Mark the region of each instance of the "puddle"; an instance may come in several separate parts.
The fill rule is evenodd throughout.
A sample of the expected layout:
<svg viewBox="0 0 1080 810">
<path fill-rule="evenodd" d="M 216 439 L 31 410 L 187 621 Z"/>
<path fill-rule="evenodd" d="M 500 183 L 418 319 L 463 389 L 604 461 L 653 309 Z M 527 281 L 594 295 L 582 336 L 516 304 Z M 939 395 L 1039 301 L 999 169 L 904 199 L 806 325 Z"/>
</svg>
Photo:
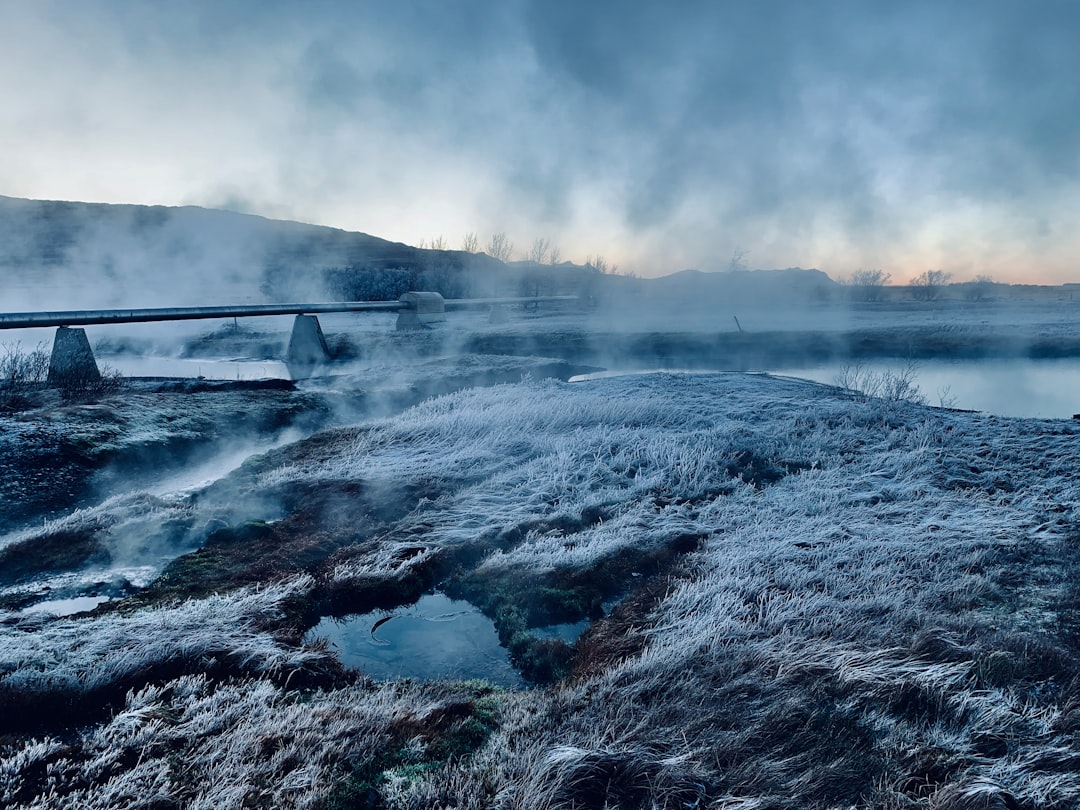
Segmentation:
<svg viewBox="0 0 1080 810">
<path fill-rule="evenodd" d="M 111 596 L 84 596 L 65 599 L 59 599 L 40 602 L 22 609 L 19 615 L 28 615 L 38 613 L 44 613 L 58 617 L 69 616 L 80 613 L 92 611 L 101 604 L 110 600 Z"/>
<path fill-rule="evenodd" d="M 614 370 L 608 369 L 582 374 L 574 375 L 568 378 L 568 383 L 576 383 L 622 377 L 633 376 L 646 376 L 664 374 L 689 375 L 699 375 L 728 373 L 721 369 L 713 370 L 682 368 L 660 368 L 658 369 L 618 369 Z"/>
<path fill-rule="evenodd" d="M 306 635 L 306 642 L 322 637 L 329 640 L 346 666 L 356 667 L 376 679 L 483 679 L 505 687 L 520 688 L 525 686 L 524 680 L 510 664 L 507 651 L 500 644 L 492 621 L 471 604 L 436 593 L 423 596 L 416 604 L 392 611 L 377 611 L 341 620 L 326 617 Z"/>
</svg>

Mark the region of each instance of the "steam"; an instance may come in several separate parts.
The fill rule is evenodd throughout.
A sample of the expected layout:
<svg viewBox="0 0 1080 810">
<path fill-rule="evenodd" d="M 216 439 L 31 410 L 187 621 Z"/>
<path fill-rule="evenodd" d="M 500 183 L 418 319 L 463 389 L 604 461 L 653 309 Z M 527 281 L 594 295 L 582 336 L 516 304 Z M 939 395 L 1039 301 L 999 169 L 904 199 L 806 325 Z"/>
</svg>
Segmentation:
<svg viewBox="0 0 1080 810">
<path fill-rule="evenodd" d="M 6 310 L 127 308 L 265 303 L 264 288 L 269 269 L 282 260 L 278 252 L 296 251 L 296 242 L 288 223 L 273 223 L 261 218 L 200 209 L 26 201 L 0 197 L 0 225 L 5 239 L 0 254 Z M 318 274 L 312 272 L 310 263 L 297 265 L 292 288 L 316 301 L 325 296 Z M 308 239 L 325 234 L 328 229 L 309 229 Z M 340 260 L 340 256 L 322 257 L 321 262 Z"/>
<path fill-rule="evenodd" d="M 28 197 L 220 206 L 369 232 L 413 244 L 441 233 L 455 246 L 464 234 L 506 232 L 518 246 L 553 237 L 569 259 L 600 251 L 624 268 L 649 276 L 687 267 L 721 269 L 735 246 L 751 248 L 760 266 L 817 266 L 847 274 L 855 268 L 889 266 L 907 276 L 938 265 L 962 279 L 986 271 L 1000 278 L 1066 278 L 1077 250 L 1067 213 L 1076 207 L 1080 166 L 1073 147 L 1080 124 L 1079 52 L 1071 39 L 1080 10 L 1071 2 L 1043 2 L 1036 11 L 1006 0 L 978 4 L 913 2 L 900 11 L 844 0 L 808 6 L 793 0 L 759 5 L 694 2 L 674 10 L 610 3 L 534 2 L 351 6 L 327 0 L 300 11 L 277 3 L 271 11 L 245 0 L 225 5 L 200 1 L 132 16 L 109 2 L 73 11 L 54 2 L 13 5 L 0 12 L 0 41 L 10 66 L 0 83 L 11 109 L 0 128 L 9 156 L 0 179 L 4 192 Z"/>
</svg>

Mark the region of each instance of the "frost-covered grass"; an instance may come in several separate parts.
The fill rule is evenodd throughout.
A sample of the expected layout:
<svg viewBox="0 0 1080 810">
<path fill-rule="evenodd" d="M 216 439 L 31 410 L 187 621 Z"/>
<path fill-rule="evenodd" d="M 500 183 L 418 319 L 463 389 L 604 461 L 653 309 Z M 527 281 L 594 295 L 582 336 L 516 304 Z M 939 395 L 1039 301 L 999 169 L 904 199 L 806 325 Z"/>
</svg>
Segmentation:
<svg viewBox="0 0 1080 810">
<path fill-rule="evenodd" d="M 47 726 L 0 740 L 0 794 L 10 806 L 367 806 L 375 795 L 386 807 L 1069 808 L 1080 805 L 1080 602 L 1076 512 L 1080 497 L 1080 428 L 1069 422 L 1001 419 L 845 394 L 829 387 L 763 377 L 650 375 L 571 384 L 532 382 L 463 392 L 266 456 L 234 476 L 234 490 L 315 492 L 359 481 L 363 498 L 401 501 L 373 535 L 355 537 L 308 577 L 125 614 L 0 625 L 0 693 L 31 706 L 54 695 L 110 694 L 113 716 L 90 716 L 71 737 Z M 420 572 L 479 599 L 517 648 L 544 611 L 590 611 L 599 597 L 622 602 L 585 632 L 565 661 L 564 678 L 551 686 L 493 696 L 482 708 L 474 687 L 334 681 L 326 650 L 296 647 L 294 604 L 316 604 L 323 589 L 366 589 Z M 274 542 L 287 542 L 288 516 Z"/>
<path fill-rule="evenodd" d="M 109 614 L 72 621 L 51 621 L 37 614 L 12 621 L 0 638 L 0 711 L 9 723 L 23 727 L 73 719 L 64 713 L 87 714 L 145 679 L 157 680 L 182 670 L 213 671 L 221 658 L 224 672 L 262 674 L 287 679 L 292 671 L 312 668 L 327 662 L 324 651 L 280 645 L 271 634 L 259 631 L 280 611 L 281 604 L 311 586 L 304 578 L 254 591 L 246 591 L 123 615 Z"/>
</svg>

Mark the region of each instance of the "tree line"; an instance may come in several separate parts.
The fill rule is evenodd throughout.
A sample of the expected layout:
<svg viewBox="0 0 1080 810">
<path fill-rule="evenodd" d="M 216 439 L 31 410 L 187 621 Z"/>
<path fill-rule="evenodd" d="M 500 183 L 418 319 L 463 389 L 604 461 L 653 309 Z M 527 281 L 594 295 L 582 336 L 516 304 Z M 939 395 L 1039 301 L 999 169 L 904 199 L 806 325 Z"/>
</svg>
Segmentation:
<svg viewBox="0 0 1080 810">
<path fill-rule="evenodd" d="M 962 297 L 969 301 L 983 301 L 992 293 L 995 283 L 990 275 L 980 274 L 972 281 L 950 284 L 951 274 L 943 270 L 926 270 L 909 280 L 907 288 L 912 298 L 919 301 L 932 301 L 938 299 L 946 287 L 958 287 Z M 856 300 L 867 302 L 880 301 L 887 297 L 887 288 L 891 279 L 891 274 L 881 269 L 858 269 L 845 281 L 852 291 L 852 297 Z"/>
</svg>

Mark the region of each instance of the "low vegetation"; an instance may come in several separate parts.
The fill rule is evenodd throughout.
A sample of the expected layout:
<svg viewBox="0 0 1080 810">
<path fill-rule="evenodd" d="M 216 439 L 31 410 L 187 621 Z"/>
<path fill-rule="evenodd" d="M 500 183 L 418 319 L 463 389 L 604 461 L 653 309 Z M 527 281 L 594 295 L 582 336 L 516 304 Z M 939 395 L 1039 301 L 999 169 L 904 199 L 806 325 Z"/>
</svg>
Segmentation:
<svg viewBox="0 0 1080 810">
<path fill-rule="evenodd" d="M 38 388 L 44 383 L 48 370 L 49 356 L 43 344 L 39 344 L 34 350 L 28 351 L 23 350 L 19 342 L 0 344 L 0 408 L 7 409 L 17 408 L 27 402 L 26 396 L 30 391 Z"/>
<path fill-rule="evenodd" d="M 858 301 L 871 302 L 882 301 L 885 297 L 885 287 L 891 279 L 891 274 L 881 269 L 860 269 L 852 273 L 848 281 L 851 288 L 853 298 Z"/>
<path fill-rule="evenodd" d="M 0 409 L 12 411 L 34 406 L 39 402 L 49 374 L 50 357 L 44 343 L 40 343 L 31 351 L 24 350 L 19 342 L 0 345 Z M 125 378 L 118 370 L 106 366 L 98 373 L 85 373 L 69 372 L 52 382 L 52 386 L 66 402 L 88 402 L 114 394 L 124 388 Z"/>
<path fill-rule="evenodd" d="M 916 382 L 917 368 L 914 364 L 909 363 L 897 370 L 876 371 L 857 364 L 842 366 L 834 381 L 835 386 L 867 400 L 880 400 L 885 404 L 908 403 L 921 405 L 926 403 L 926 398 Z"/>
<path fill-rule="evenodd" d="M 939 297 L 951 278 L 951 274 L 942 270 L 927 270 L 910 280 L 909 288 L 912 296 L 915 300 L 926 302 L 935 300 Z"/>
<path fill-rule="evenodd" d="M 608 808 L 1072 808 L 1080 801 L 1080 591 L 1077 587 L 1080 428 L 1070 422 L 998 419 L 789 380 L 739 375 L 652 375 L 572 384 L 528 381 L 430 399 L 398 416 L 326 433 L 255 459 L 186 505 L 196 526 L 228 502 L 231 530 L 206 548 L 271 531 L 282 551 L 332 539 L 304 571 L 282 569 L 187 600 L 178 592 L 116 602 L 88 616 L 60 618 L 0 612 L 0 705 L 8 726 L 0 741 L 0 802 L 6 807 Z M 514 692 L 472 682 L 377 682 L 341 667 L 325 643 L 303 643 L 303 631 L 335 608 L 357 613 L 435 585 L 477 601 L 538 686 Z M 528 641 L 537 626 L 579 617 L 593 622 L 578 640 L 560 647 Z"/>
</svg>

